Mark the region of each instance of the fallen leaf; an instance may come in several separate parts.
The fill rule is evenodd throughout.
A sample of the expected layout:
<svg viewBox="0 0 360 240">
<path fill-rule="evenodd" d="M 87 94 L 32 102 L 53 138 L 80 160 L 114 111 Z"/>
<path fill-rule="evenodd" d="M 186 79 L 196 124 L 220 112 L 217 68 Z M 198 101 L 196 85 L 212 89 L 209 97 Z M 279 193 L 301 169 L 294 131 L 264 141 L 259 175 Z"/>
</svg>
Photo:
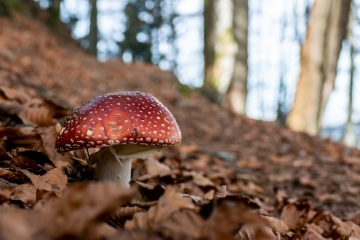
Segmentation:
<svg viewBox="0 0 360 240">
<path fill-rule="evenodd" d="M 329 239 L 324 237 L 323 238 L 322 233 L 323 231 L 320 226 L 317 225 L 312 223 L 313 224 L 307 224 L 306 226 L 307 230 L 305 234 L 306 239 L 313 240 L 324 240 Z"/>
<path fill-rule="evenodd" d="M 146 168 L 149 175 L 150 175 L 149 178 L 156 176 L 160 176 L 161 177 L 166 176 L 171 174 L 171 169 L 167 166 L 151 158 L 145 160 Z"/>
<path fill-rule="evenodd" d="M 164 194 L 159 198 L 157 205 L 152 207 L 145 213 L 135 213 L 133 219 L 125 223 L 125 229 L 133 229 L 138 228 L 146 230 L 154 229 L 158 229 L 160 225 L 166 221 L 170 216 L 173 213 L 179 210 L 184 208 L 193 209 L 196 207 L 189 198 L 183 198 L 179 192 L 173 186 L 168 186 L 165 190 Z"/>
<path fill-rule="evenodd" d="M 289 227 L 282 221 L 279 219 L 269 216 L 261 216 L 268 224 L 271 229 L 276 233 L 282 234 L 282 235 L 289 231 Z"/>
<path fill-rule="evenodd" d="M 44 207 L 41 221 L 37 230 L 37 233 L 48 237 L 46 239 L 64 239 L 65 237 L 72 236 L 78 239 L 94 239 L 94 236 L 98 229 L 101 225 L 101 221 L 111 214 L 112 211 L 126 202 L 130 201 L 136 191 L 129 189 L 118 183 L 89 183 L 87 184 L 76 184 L 70 188 L 67 191 L 62 198 L 56 199 L 48 202 Z"/>
<path fill-rule="evenodd" d="M 11 155 L 4 150 L 4 148 L 0 147 L 0 161 L 10 160 L 12 157 Z"/>
<path fill-rule="evenodd" d="M 183 239 L 201 239 L 204 235 L 206 236 L 205 230 L 204 228 L 205 224 L 205 220 L 198 214 L 194 210 L 184 208 L 172 213 L 167 220 L 162 223 L 158 228 L 165 236 L 169 237 L 176 236 L 182 236 Z"/>
<path fill-rule="evenodd" d="M 19 209 L 0 207 L 0 239 L 13 239 L 30 240 L 34 239 L 33 234 L 33 229 L 31 225 L 36 223 L 37 218 L 33 216 L 35 220 L 33 223 L 30 222 L 31 218 L 21 210 Z"/>
<path fill-rule="evenodd" d="M 0 203 L 2 203 L 7 202 L 10 198 L 13 188 L 14 187 L 10 187 L 9 186 L 5 187 L 1 187 L 0 190 Z"/>
<path fill-rule="evenodd" d="M 289 203 L 282 208 L 281 216 L 280 218 L 289 228 L 293 230 L 298 231 L 303 227 L 308 219 L 308 214 L 310 207 L 309 203 L 306 201 L 295 201 L 297 202 Z"/>
<path fill-rule="evenodd" d="M 193 176 L 193 180 L 194 184 L 195 184 L 201 187 L 214 187 L 215 185 L 211 180 L 207 178 L 200 174 L 196 174 Z"/>
<path fill-rule="evenodd" d="M 19 184 L 23 183 L 30 182 L 30 178 L 26 176 L 23 172 L 14 170 L 15 169 L 10 169 L 0 168 L 0 178 L 7 181 L 11 183 L 15 183 Z"/>
<path fill-rule="evenodd" d="M 210 215 L 207 221 L 207 233 L 209 238 L 216 239 L 222 239 L 227 240 L 234 239 L 234 234 L 238 234 L 239 239 L 261 239 L 266 240 L 277 239 L 273 233 L 272 233 L 268 223 L 259 215 L 253 212 L 249 200 L 240 196 L 227 196 L 224 198 L 213 199 L 209 204 L 213 204 L 213 208 L 207 208 L 207 211 L 211 210 L 211 213 L 207 212 L 206 215 Z"/>
<path fill-rule="evenodd" d="M 7 145 L 9 148 L 24 147 L 24 148 L 36 150 L 37 149 L 41 146 L 42 142 L 40 136 L 33 127 L 24 127 L 20 128 L 14 127 L 9 128 L 11 127 L 4 128 L 6 127 L 0 127 L 0 137 L 6 137 L 5 141 Z"/>
<path fill-rule="evenodd" d="M 46 171 L 41 165 L 30 159 L 24 156 L 19 155 L 12 158 L 12 159 L 10 164 L 14 167 L 18 167 L 22 169 L 25 169 L 33 173 L 40 175 L 42 175 L 46 173 Z"/>
<path fill-rule="evenodd" d="M 20 185 L 19 185 L 13 189 L 11 194 L 10 199 L 14 201 L 18 201 L 22 202 L 23 206 L 26 208 L 30 208 L 35 205 L 36 201 L 36 188 L 31 184 L 22 184 Z"/>
<path fill-rule="evenodd" d="M 37 189 L 42 190 L 50 191 L 54 192 L 54 193 L 59 196 L 63 196 L 62 195 L 67 186 L 67 178 L 62 169 L 58 168 L 54 168 L 45 174 L 41 176 L 29 172 L 29 171 L 25 170 L 21 170 L 31 181 L 32 183 Z"/>
<path fill-rule="evenodd" d="M 30 100 L 30 96 L 23 90 L 25 89 L 17 88 L 12 88 L 4 86 L 2 86 L 1 85 L 0 90 L 3 96 L 10 100 L 15 100 L 20 103 L 24 103 Z"/>
<path fill-rule="evenodd" d="M 53 107 L 42 100 L 37 98 L 36 99 L 32 99 L 25 104 L 23 110 L 19 112 L 18 116 L 20 117 L 24 124 L 32 125 L 37 126 L 48 126 L 54 124 L 54 117 L 55 111 Z"/>
<path fill-rule="evenodd" d="M 40 135 L 42 142 L 42 146 L 46 154 L 56 167 L 61 167 L 68 166 L 73 163 L 73 161 L 70 157 L 68 153 L 62 154 L 57 153 L 56 149 L 55 148 L 55 141 L 58 133 L 56 127 L 57 129 L 56 125 L 51 125 L 53 126 L 44 127 L 40 127 L 36 129 L 37 133 Z"/>
</svg>

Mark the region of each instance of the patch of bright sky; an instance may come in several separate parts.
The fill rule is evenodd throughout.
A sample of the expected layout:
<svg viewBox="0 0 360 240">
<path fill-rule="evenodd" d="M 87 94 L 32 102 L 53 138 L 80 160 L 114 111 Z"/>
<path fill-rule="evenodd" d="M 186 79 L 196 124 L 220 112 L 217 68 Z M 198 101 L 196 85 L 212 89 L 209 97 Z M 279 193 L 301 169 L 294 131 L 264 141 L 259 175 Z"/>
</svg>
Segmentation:
<svg viewBox="0 0 360 240">
<path fill-rule="evenodd" d="M 88 15 L 89 11 L 89 1 L 85 0 L 66 0 L 62 2 L 61 11 L 61 16 L 60 16 L 62 21 L 67 22 L 69 21 L 71 16 L 75 16 L 79 19 L 72 33 L 74 38 L 78 39 L 83 37 L 87 35 L 89 31 L 89 20 Z"/>
<path fill-rule="evenodd" d="M 187 14 L 187 17 L 183 18 L 180 23 L 176 25 L 176 30 L 178 37 L 175 43 L 179 49 L 177 58 L 178 64 L 178 71 L 177 73 L 178 77 L 182 83 L 187 84 L 193 87 L 201 87 L 203 80 L 203 56 L 202 52 L 203 46 L 203 36 L 202 32 L 203 26 L 203 19 L 201 15 L 197 14 L 203 11 L 203 0 L 182 0 L 177 2 L 177 13 L 183 16 Z"/>
<path fill-rule="evenodd" d="M 286 86 L 287 97 L 286 105 L 290 109 L 296 87 L 296 84 L 299 71 L 299 55 L 300 47 L 295 38 L 294 25 L 294 1 L 278 0 L 276 1 L 249 1 L 249 6 L 250 10 L 249 14 L 250 18 L 249 23 L 249 42 L 248 59 L 249 69 L 247 111 L 247 115 L 252 118 L 266 120 L 272 120 L 276 119 L 277 104 L 279 93 L 280 78 L 282 73 Z M 305 9 L 300 6 L 296 11 L 303 12 Z M 285 19 L 287 22 L 286 26 L 283 24 Z"/>
</svg>

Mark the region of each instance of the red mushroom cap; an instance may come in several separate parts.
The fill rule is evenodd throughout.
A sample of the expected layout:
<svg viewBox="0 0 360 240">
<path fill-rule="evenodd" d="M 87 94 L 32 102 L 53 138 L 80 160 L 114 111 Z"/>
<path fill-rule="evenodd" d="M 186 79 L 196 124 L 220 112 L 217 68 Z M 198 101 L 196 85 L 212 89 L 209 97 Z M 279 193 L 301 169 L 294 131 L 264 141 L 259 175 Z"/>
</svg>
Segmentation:
<svg viewBox="0 0 360 240">
<path fill-rule="evenodd" d="M 181 132 L 175 119 L 167 108 L 160 102 L 150 94 L 138 92 L 121 92 L 117 93 L 110 93 L 96 97 L 83 105 L 64 121 L 64 125 L 56 140 L 55 146 L 58 152 L 64 152 L 81 148 L 104 147 L 120 144 L 135 144 L 157 146 L 162 147 L 179 145 L 181 141 Z"/>
</svg>

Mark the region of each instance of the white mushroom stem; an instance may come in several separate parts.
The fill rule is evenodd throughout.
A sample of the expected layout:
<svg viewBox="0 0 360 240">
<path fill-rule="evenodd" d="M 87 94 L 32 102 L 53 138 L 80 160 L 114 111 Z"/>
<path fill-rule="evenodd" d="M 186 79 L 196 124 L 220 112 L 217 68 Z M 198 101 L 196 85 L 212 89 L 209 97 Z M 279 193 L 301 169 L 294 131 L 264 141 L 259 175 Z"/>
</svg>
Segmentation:
<svg viewBox="0 0 360 240">
<path fill-rule="evenodd" d="M 119 182 L 124 185 L 129 187 L 129 183 L 131 179 L 131 174 L 132 158 L 140 158 L 144 159 L 156 151 L 158 151 L 162 148 L 150 146 L 142 146 L 131 144 L 128 145 L 118 145 L 101 149 L 101 150 L 91 155 L 89 161 L 90 164 L 96 164 L 95 169 L 95 175 L 96 179 L 104 181 L 108 181 Z"/>
<path fill-rule="evenodd" d="M 131 174 L 132 158 L 120 158 L 116 155 L 115 155 L 109 150 L 102 152 L 101 157 L 96 161 L 95 174 L 95 178 L 99 180 L 116 182 L 120 182 L 124 185 L 129 187 L 129 183 L 131 179 Z"/>
</svg>

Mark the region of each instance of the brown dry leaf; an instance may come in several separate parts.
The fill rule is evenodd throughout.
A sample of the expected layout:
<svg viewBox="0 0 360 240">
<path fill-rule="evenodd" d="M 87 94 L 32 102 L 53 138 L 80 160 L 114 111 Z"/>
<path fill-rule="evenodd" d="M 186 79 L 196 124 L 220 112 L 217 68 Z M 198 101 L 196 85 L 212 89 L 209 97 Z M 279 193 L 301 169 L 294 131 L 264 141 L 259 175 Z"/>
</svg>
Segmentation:
<svg viewBox="0 0 360 240">
<path fill-rule="evenodd" d="M 268 224 L 275 233 L 279 233 L 283 235 L 284 234 L 289 230 L 288 226 L 282 221 L 279 219 L 269 216 L 261 216 Z"/>
<path fill-rule="evenodd" d="M 42 142 L 40 136 L 33 127 L 24 127 L 20 128 L 14 127 L 0 127 L 0 137 L 6 137 L 6 142 L 9 148 L 16 147 L 22 147 L 35 150 L 39 148 L 42 144 Z"/>
<path fill-rule="evenodd" d="M 22 210 L 13 208 L 0 207 L 0 239 L 7 239 L 11 240 L 12 239 L 31 240 L 35 239 L 33 236 L 33 229 L 31 225 L 37 223 L 37 219 L 35 213 L 32 220 L 29 215 Z M 33 221 L 31 224 L 31 220 Z"/>
<path fill-rule="evenodd" d="M 37 189 L 36 192 L 36 204 L 33 208 L 34 210 L 38 210 L 42 211 L 43 207 L 45 206 L 47 202 L 54 198 L 58 198 L 58 197 L 54 192 L 50 192 L 46 190 L 41 190 Z"/>
<path fill-rule="evenodd" d="M 236 238 L 238 238 L 242 240 L 278 240 L 280 236 L 275 236 L 270 227 L 262 225 L 261 223 L 245 223 L 241 228 Z"/>
<path fill-rule="evenodd" d="M 211 196 L 211 199 L 208 199 L 204 197 L 196 196 L 188 194 L 183 194 L 181 195 L 185 198 L 189 198 L 198 206 L 202 206 L 209 203 L 209 202 L 212 198 Z"/>
<path fill-rule="evenodd" d="M 313 224 L 306 224 L 307 231 L 306 232 L 304 235 L 305 239 L 312 240 L 324 240 L 329 239 L 322 236 L 322 234 L 323 230 L 319 226 L 312 223 Z"/>
<path fill-rule="evenodd" d="M 154 224 L 162 223 L 164 221 L 174 212 L 178 210 L 183 208 L 194 209 L 195 207 L 191 200 L 183 198 L 179 192 L 174 187 L 170 186 L 168 186 L 165 190 L 164 195 L 159 199 L 158 204 L 158 208 L 156 214 L 153 216 Z"/>
<path fill-rule="evenodd" d="M 344 236 L 350 236 L 356 238 L 360 238 L 360 227 L 353 222 L 349 221 L 343 221 L 340 219 L 332 215 L 331 214 L 331 219 L 335 225 L 334 230 L 336 233 L 335 235 L 333 232 L 333 235 L 341 237 Z"/>
<path fill-rule="evenodd" d="M 215 198 L 222 198 L 226 197 L 226 189 L 227 189 L 226 185 L 223 185 L 223 187 L 222 185 L 214 195 Z"/>
<path fill-rule="evenodd" d="M 250 195 L 255 195 L 255 196 L 260 193 L 264 193 L 265 192 L 264 188 L 261 187 L 255 184 L 254 182 L 250 181 L 246 183 L 240 182 L 237 184 L 239 189 L 243 192 Z"/>
<path fill-rule="evenodd" d="M 1 85 L 0 90 L 3 96 L 10 100 L 15 100 L 20 103 L 24 103 L 30 100 L 31 99 L 24 89 L 18 88 L 17 89 L 4 86 L 2 86 Z"/>
<path fill-rule="evenodd" d="M 260 169 L 263 163 L 255 156 L 250 156 L 249 158 L 242 160 L 237 161 L 237 166 L 245 168 L 256 169 Z"/>
<path fill-rule="evenodd" d="M 119 231 L 112 226 L 111 226 L 107 223 L 99 223 L 99 225 L 95 233 L 94 234 L 96 235 L 92 236 L 92 237 L 97 240 L 100 239 L 110 239 L 114 237 L 115 237 L 118 232 Z M 119 239 L 126 239 L 124 238 L 116 238 Z"/>
<path fill-rule="evenodd" d="M 318 196 L 316 196 L 319 200 L 321 202 L 329 201 L 330 203 L 330 201 L 335 202 L 340 202 L 344 199 L 343 198 L 340 194 L 336 193 L 323 193 L 321 194 L 315 194 Z"/>
<path fill-rule="evenodd" d="M 138 213 L 134 214 L 134 216 L 132 220 L 126 222 L 125 227 L 127 229 L 131 229 L 140 228 L 145 230 L 158 229 L 160 225 L 166 221 L 170 216 L 173 213 L 183 208 L 194 209 L 195 205 L 193 204 L 191 199 L 187 198 L 183 198 L 179 192 L 173 186 L 168 186 L 165 190 L 164 194 L 160 197 L 158 202 L 156 206 L 151 207 L 148 212 L 142 213 Z"/>
<path fill-rule="evenodd" d="M 101 221 L 119 206 L 131 200 L 134 194 L 134 190 L 129 189 L 118 183 L 106 183 L 76 184 L 70 188 L 67 191 L 62 198 L 56 199 L 49 202 L 44 206 L 42 219 L 37 230 L 38 234 L 47 236 L 47 239 L 63 239 L 70 236 L 76 239 L 95 239 L 96 233 L 101 226 Z"/>
<path fill-rule="evenodd" d="M 13 187 L 0 187 L 0 203 L 2 203 L 7 202 L 10 198 L 11 194 L 13 190 Z"/>
<path fill-rule="evenodd" d="M 4 102 L 3 103 L 0 99 L 0 113 L 3 115 L 9 115 L 9 116 L 17 114 L 23 110 L 25 108 L 22 105 L 15 101 L 11 101 L 7 100 Z"/>
<path fill-rule="evenodd" d="M 160 163 L 160 162 L 153 159 L 154 158 L 150 158 L 146 160 L 145 159 L 146 168 L 149 175 L 150 175 L 149 178 L 157 176 L 163 177 L 171 174 L 171 169 L 167 166 L 164 164 Z"/>
<path fill-rule="evenodd" d="M 205 220 L 198 214 L 194 211 L 190 209 L 181 209 L 175 212 L 165 221 L 159 226 L 159 230 L 166 236 L 170 237 L 175 236 L 181 236 L 182 238 L 199 239 L 205 235 L 206 236 L 204 229 L 205 225 Z"/>
<path fill-rule="evenodd" d="M 128 218 L 132 217 L 135 213 L 139 212 L 143 212 L 146 210 L 143 208 L 141 208 L 137 206 L 125 206 L 127 207 L 123 207 L 117 208 L 115 212 L 112 217 L 115 218 L 121 219 L 124 218 Z"/>
<path fill-rule="evenodd" d="M 234 233 L 238 232 L 238 236 L 241 239 L 261 239 L 266 240 L 277 239 L 271 230 L 267 222 L 259 215 L 251 211 L 252 209 L 249 204 L 248 199 L 240 196 L 226 196 L 228 197 L 216 199 L 216 204 L 207 222 L 207 231 L 209 239 L 222 239 L 227 240 L 234 239 Z"/>
<path fill-rule="evenodd" d="M 25 125 L 26 124 L 38 126 L 48 126 L 53 124 L 54 123 L 54 119 L 53 118 L 55 113 L 54 108 L 42 100 L 38 99 L 31 99 L 31 100 L 27 102 L 24 106 L 24 110 L 20 112 L 19 113 L 18 115 Z"/>
<path fill-rule="evenodd" d="M 18 171 L 11 169 L 0 168 L 0 178 L 7 181 L 12 183 L 16 183 L 20 184 L 21 183 L 30 182 L 30 178 L 25 175 L 27 174 L 25 174 L 20 171 Z"/>
<path fill-rule="evenodd" d="M 33 174 L 26 170 L 21 170 L 31 181 L 32 183 L 37 189 L 42 190 L 50 191 L 54 192 L 57 196 L 62 196 L 62 195 L 64 191 L 67 187 L 67 177 L 62 170 L 62 169 L 58 168 L 54 168 L 46 173 L 45 175 L 41 176 L 34 174 Z"/>
<path fill-rule="evenodd" d="M 140 240 L 144 239 L 149 240 L 164 240 L 164 238 L 161 233 L 144 231 L 139 229 L 131 231 L 127 231 L 122 229 L 118 229 L 117 233 L 108 240 L 119 240 L 123 239 L 130 240 Z M 103 239 L 101 238 L 95 238 L 98 239 Z"/>
<path fill-rule="evenodd" d="M 33 173 L 37 174 L 42 175 L 46 173 L 46 170 L 39 164 L 33 160 L 28 158 L 24 156 L 19 155 L 12 158 L 12 159 L 10 164 L 14 167 L 18 167 L 22 169 L 25 169 Z"/>
<path fill-rule="evenodd" d="M 158 200 L 161 195 L 163 195 L 164 191 L 165 191 L 164 186 L 162 186 L 158 184 L 155 185 L 151 184 L 143 183 L 139 181 L 135 181 L 136 184 L 139 190 L 139 192 L 144 199 L 148 201 L 154 201 Z"/>
<path fill-rule="evenodd" d="M 36 202 L 36 188 L 31 184 L 21 184 L 14 188 L 11 194 L 10 199 L 14 201 L 20 201 L 22 202 L 24 207 L 26 208 L 30 208 L 34 206 Z"/>
<path fill-rule="evenodd" d="M 184 162 L 184 164 L 187 169 L 190 169 L 199 172 L 204 172 L 204 170 L 208 168 L 211 157 L 210 158 L 209 154 L 203 153 L 200 153 L 196 154 L 196 159 L 189 161 Z"/>
<path fill-rule="evenodd" d="M 6 152 L 4 148 L 0 147 L 0 161 L 9 160 L 13 157 L 8 153 Z"/>
<path fill-rule="evenodd" d="M 70 157 L 69 153 L 61 154 L 57 153 L 56 149 L 55 148 L 55 141 L 58 134 L 57 127 L 57 125 L 51 125 L 53 126 L 45 127 L 40 127 L 36 129 L 37 133 L 40 135 L 42 142 L 42 146 L 46 154 L 56 167 L 60 167 L 69 166 L 73 161 Z"/>
<path fill-rule="evenodd" d="M 296 230 L 300 230 L 305 224 L 308 219 L 308 215 L 310 207 L 309 203 L 306 201 L 297 201 L 293 203 L 289 203 L 283 207 L 280 219 L 290 228 L 288 229 Z"/>
<path fill-rule="evenodd" d="M 52 163 L 52 162 L 45 154 L 45 153 L 37 151 L 22 149 L 21 148 L 16 150 L 18 150 L 17 156 L 22 156 L 30 159 L 41 165 L 45 170 L 48 170 L 54 167 L 56 166 Z"/>
<path fill-rule="evenodd" d="M 198 174 L 194 174 L 193 179 L 193 183 L 197 185 L 197 186 L 204 187 L 214 187 L 215 185 L 211 180 L 206 177 L 202 176 L 204 175 Z"/>
<path fill-rule="evenodd" d="M 203 197 L 206 199 L 210 200 L 213 199 L 213 198 L 215 194 L 215 189 L 214 191 L 213 189 L 205 193 Z"/>
<path fill-rule="evenodd" d="M 139 212 L 143 212 L 147 211 L 143 208 L 136 206 L 124 206 L 126 207 L 121 207 L 117 208 L 115 212 L 111 215 L 111 219 L 109 221 L 111 224 L 112 225 L 120 227 L 123 227 L 125 221 L 131 219 L 135 213 Z"/>
</svg>

